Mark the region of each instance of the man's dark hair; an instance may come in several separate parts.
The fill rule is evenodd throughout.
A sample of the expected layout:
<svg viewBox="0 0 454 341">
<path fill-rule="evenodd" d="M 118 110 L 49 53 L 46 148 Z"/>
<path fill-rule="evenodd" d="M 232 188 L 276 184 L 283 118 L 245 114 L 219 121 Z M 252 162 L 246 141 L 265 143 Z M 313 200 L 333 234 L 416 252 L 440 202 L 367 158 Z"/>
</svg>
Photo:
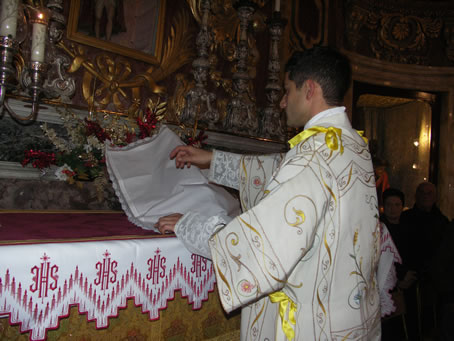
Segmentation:
<svg viewBox="0 0 454 341">
<path fill-rule="evenodd" d="M 391 197 L 398 197 L 401 201 L 403 207 L 405 204 L 405 196 L 403 192 L 398 189 L 394 188 L 387 188 L 383 193 L 383 197 L 382 195 L 383 201 L 384 204 L 388 198 Z"/>
<path fill-rule="evenodd" d="M 307 79 L 311 79 L 317 82 L 320 86 L 323 92 L 323 96 L 327 104 L 333 106 L 342 104 L 345 95 L 350 85 L 351 79 L 351 67 L 348 58 L 334 49 L 327 47 L 317 46 L 304 51 L 298 51 L 294 53 L 285 66 L 285 72 L 288 72 L 289 79 L 295 82 L 297 88 L 300 88 Z"/>
</svg>

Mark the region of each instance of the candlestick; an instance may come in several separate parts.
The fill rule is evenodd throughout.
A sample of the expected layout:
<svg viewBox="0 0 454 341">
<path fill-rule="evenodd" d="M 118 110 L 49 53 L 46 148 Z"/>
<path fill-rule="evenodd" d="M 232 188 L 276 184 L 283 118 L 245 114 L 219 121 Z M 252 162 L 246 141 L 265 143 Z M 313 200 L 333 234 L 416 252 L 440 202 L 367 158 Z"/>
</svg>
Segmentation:
<svg viewBox="0 0 454 341">
<path fill-rule="evenodd" d="M 40 12 L 41 13 L 37 13 L 36 19 L 33 20 L 32 42 L 31 51 L 31 62 L 44 62 L 45 58 L 45 47 L 47 31 L 47 21 L 45 17 L 44 13 Z"/>
<path fill-rule="evenodd" d="M 275 12 L 280 12 L 280 0 L 275 0 Z"/>
<path fill-rule="evenodd" d="M 3 0 L 1 5 L 0 24 L 0 36 L 7 36 L 11 35 L 15 39 L 16 33 L 17 24 L 18 10 L 18 0 Z"/>
</svg>

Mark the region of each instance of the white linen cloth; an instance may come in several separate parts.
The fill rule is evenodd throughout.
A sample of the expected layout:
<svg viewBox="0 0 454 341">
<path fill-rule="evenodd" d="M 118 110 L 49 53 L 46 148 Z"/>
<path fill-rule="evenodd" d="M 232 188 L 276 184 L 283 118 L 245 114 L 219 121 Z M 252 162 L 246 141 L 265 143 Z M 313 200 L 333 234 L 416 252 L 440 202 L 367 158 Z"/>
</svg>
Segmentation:
<svg viewBox="0 0 454 341">
<path fill-rule="evenodd" d="M 118 316 L 119 310 L 128 306 L 128 299 L 133 299 L 135 306 L 141 306 L 142 313 L 148 314 L 150 320 L 158 320 L 161 311 L 167 307 L 167 302 L 174 299 L 176 291 L 180 291 L 182 297 L 186 297 L 193 310 L 200 309 L 204 301 L 208 300 L 208 294 L 214 290 L 215 276 L 210 261 L 188 252 L 176 238 L 166 237 L 148 239 L 100 240 L 73 242 L 28 243 L 17 245 L 0 245 L 0 317 L 8 316 L 10 325 L 19 324 L 20 333 L 30 331 L 29 340 L 34 341 L 43 341 L 47 339 L 47 330 L 59 328 L 61 318 L 68 318 L 70 306 L 76 306 L 79 314 L 86 314 L 87 321 L 93 321 L 96 329 L 107 328 L 111 317 Z"/>
<path fill-rule="evenodd" d="M 395 263 L 401 264 L 402 260 L 389 231 L 384 223 L 381 223 L 381 251 L 377 274 L 377 278 L 380 291 L 381 312 L 381 316 L 384 317 L 393 313 L 396 309 L 392 296 L 391 291 L 395 286 L 397 282 L 397 277 Z"/>
<path fill-rule="evenodd" d="M 154 225 L 160 217 L 175 213 L 199 212 L 209 216 L 221 216 L 227 221 L 239 213 L 239 202 L 223 188 L 210 183 L 203 173 L 196 167 L 177 169 L 174 160 L 170 160 L 169 154 L 177 145 L 185 145 L 176 134 L 170 130 L 167 126 L 163 125 L 158 134 L 150 138 L 143 139 L 124 147 L 112 146 L 106 142 L 106 162 L 109 175 L 116 193 L 126 214 L 131 222 L 145 229 L 157 230 Z"/>
</svg>

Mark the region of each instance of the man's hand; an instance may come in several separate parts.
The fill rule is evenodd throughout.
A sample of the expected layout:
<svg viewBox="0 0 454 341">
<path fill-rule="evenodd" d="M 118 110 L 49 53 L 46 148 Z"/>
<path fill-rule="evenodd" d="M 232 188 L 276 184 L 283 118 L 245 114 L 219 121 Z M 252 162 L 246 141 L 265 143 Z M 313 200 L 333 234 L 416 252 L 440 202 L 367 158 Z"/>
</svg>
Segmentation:
<svg viewBox="0 0 454 341">
<path fill-rule="evenodd" d="M 183 215 L 179 213 L 175 213 L 167 216 L 161 217 L 158 221 L 154 226 L 158 229 L 161 234 L 172 233 L 174 233 L 175 226 L 176 224 L 182 216 Z"/>
<path fill-rule="evenodd" d="M 206 169 L 210 167 L 212 156 L 212 152 L 190 146 L 177 146 L 170 154 L 170 159 L 175 159 L 176 168 L 180 168 L 183 169 L 186 165 L 189 169 L 192 164 L 202 169 Z"/>
</svg>

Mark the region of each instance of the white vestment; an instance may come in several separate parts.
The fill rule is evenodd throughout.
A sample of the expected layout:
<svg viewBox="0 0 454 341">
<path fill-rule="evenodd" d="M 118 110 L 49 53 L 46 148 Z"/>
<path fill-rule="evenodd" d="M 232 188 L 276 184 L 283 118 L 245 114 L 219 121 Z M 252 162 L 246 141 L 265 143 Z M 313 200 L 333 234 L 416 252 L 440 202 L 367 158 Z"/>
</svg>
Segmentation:
<svg viewBox="0 0 454 341">
<path fill-rule="evenodd" d="M 293 309 L 296 325 L 290 324 L 296 340 L 380 340 L 380 303 L 376 274 L 380 251 L 380 226 L 373 168 L 367 144 L 352 127 L 343 108 L 336 108 L 316 122 L 318 127 L 342 129 L 334 144 L 329 147 L 327 138 L 333 131 L 322 130 L 299 143 L 282 158 L 278 155 L 240 157 L 233 154 L 215 151 L 211 167 L 211 180 L 224 185 L 238 185 L 244 213 L 229 222 L 215 217 L 206 218 L 197 213 L 186 213 L 175 227 L 176 234 L 191 251 L 207 256 L 212 259 L 217 278 L 217 284 L 222 304 L 227 313 L 242 306 L 241 340 L 288 340 L 281 321 L 291 322 L 291 304 L 272 303 L 268 295 L 282 291 L 297 306 Z M 284 320 L 280 317 L 279 307 L 285 309 Z"/>
</svg>

